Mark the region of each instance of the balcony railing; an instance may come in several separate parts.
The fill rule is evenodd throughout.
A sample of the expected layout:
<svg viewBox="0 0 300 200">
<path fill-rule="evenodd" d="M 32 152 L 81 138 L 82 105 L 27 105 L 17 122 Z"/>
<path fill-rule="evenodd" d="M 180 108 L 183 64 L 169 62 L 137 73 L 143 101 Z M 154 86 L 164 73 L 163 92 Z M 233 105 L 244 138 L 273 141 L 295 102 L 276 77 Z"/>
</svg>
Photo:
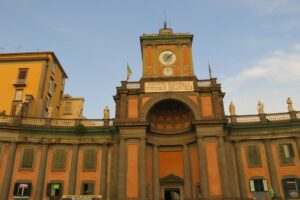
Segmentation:
<svg viewBox="0 0 300 200">
<path fill-rule="evenodd" d="M 211 87 L 212 85 L 211 80 L 201 80 L 197 82 L 198 87 Z"/>
<path fill-rule="evenodd" d="M 9 116 L 5 115 L 1 115 L 0 118 L 0 127 L 1 125 L 8 126 L 15 126 L 36 127 L 75 127 L 79 125 L 83 125 L 83 126 L 92 128 L 103 127 L 109 127 L 113 126 L 113 119 L 104 120 L 102 119 L 65 119 L 47 118 L 43 118 L 23 117 Z"/>
</svg>

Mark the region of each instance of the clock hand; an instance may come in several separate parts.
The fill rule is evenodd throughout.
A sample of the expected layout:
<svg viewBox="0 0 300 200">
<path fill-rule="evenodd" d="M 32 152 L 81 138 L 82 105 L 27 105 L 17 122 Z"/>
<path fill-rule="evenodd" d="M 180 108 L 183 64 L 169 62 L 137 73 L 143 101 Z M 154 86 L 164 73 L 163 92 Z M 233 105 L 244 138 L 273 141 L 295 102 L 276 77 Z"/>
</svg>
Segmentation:
<svg viewBox="0 0 300 200">
<path fill-rule="evenodd" d="M 171 57 L 173 54 L 174 53 L 170 54 L 166 57 L 168 61 L 169 57 L 170 59 Z"/>
</svg>

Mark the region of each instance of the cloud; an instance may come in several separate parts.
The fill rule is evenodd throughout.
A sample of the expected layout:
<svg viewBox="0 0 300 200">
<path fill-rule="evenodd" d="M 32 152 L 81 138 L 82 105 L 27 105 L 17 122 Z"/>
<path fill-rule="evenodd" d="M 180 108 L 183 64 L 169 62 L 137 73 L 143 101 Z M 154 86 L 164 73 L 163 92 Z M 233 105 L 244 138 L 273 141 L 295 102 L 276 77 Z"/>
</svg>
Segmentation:
<svg viewBox="0 0 300 200">
<path fill-rule="evenodd" d="M 251 79 L 256 79 L 258 78 L 263 79 L 283 81 L 291 81 L 300 80 L 300 44 L 295 44 L 291 52 L 275 51 L 271 56 L 264 58 L 260 60 L 253 66 L 248 68 L 241 72 L 235 77 L 229 77 L 228 80 L 239 81 L 243 81 Z"/>
</svg>

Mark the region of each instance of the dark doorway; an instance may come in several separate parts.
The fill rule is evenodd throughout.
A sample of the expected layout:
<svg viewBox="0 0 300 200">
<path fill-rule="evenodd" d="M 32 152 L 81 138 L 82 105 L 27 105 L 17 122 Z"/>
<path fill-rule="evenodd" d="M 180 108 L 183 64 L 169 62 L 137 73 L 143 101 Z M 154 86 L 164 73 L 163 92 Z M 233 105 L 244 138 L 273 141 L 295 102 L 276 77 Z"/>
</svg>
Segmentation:
<svg viewBox="0 0 300 200">
<path fill-rule="evenodd" d="M 167 200 L 180 200 L 180 189 L 178 188 L 166 188 L 164 191 L 164 199 Z"/>
</svg>

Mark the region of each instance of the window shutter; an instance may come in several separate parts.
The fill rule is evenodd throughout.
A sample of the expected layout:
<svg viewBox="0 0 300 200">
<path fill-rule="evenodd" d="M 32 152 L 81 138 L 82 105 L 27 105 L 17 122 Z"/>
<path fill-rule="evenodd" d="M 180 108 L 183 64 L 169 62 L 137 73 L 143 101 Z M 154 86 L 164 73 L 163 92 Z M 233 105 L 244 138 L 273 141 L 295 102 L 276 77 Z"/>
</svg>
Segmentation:
<svg viewBox="0 0 300 200">
<path fill-rule="evenodd" d="M 14 188 L 14 194 L 13 192 L 14 196 L 17 196 L 18 189 L 19 187 L 19 183 L 15 183 Z"/>
<path fill-rule="evenodd" d="M 285 155 L 283 147 L 283 144 L 279 144 L 279 153 L 281 162 L 284 163 L 286 162 Z"/>
<path fill-rule="evenodd" d="M 296 179 L 298 192 L 300 193 L 300 178 L 298 178 Z M 300 195 L 299 196 L 300 198 Z"/>
<path fill-rule="evenodd" d="M 57 170 L 61 170 L 65 169 L 66 161 L 66 154 L 65 149 L 56 149 L 54 152 L 52 164 L 52 169 Z"/>
<path fill-rule="evenodd" d="M 48 183 L 47 186 L 47 188 L 46 195 L 49 196 L 51 195 L 52 183 Z"/>
<path fill-rule="evenodd" d="M 86 149 L 85 152 L 85 156 L 84 161 L 85 169 L 94 169 L 96 168 L 95 163 L 96 165 L 96 150 L 94 149 Z"/>
<path fill-rule="evenodd" d="M 31 193 L 32 183 L 27 183 L 28 185 L 28 187 L 25 191 L 24 195 L 26 196 L 30 196 Z"/>
<path fill-rule="evenodd" d="M 250 180 L 250 190 L 251 192 L 255 192 L 255 189 L 254 180 Z"/>
<path fill-rule="evenodd" d="M 269 191 L 268 190 L 267 180 L 264 179 L 263 182 L 263 187 L 265 192 Z"/>
<path fill-rule="evenodd" d="M 294 156 L 293 145 L 290 143 L 286 145 L 288 145 L 289 152 L 291 157 L 293 158 Z"/>
<path fill-rule="evenodd" d="M 34 149 L 32 148 L 24 148 L 23 155 L 22 166 L 20 167 L 25 168 L 32 168 L 34 155 Z"/>
<path fill-rule="evenodd" d="M 288 188 L 287 180 L 286 179 L 282 179 L 283 188 L 285 197 L 288 198 L 289 197 Z"/>
<path fill-rule="evenodd" d="M 254 156 L 253 155 L 254 159 L 254 162 L 255 166 L 261 166 L 261 162 L 260 153 L 259 146 L 257 145 L 253 145 L 253 149 L 254 153 L 253 152 Z"/>
</svg>

